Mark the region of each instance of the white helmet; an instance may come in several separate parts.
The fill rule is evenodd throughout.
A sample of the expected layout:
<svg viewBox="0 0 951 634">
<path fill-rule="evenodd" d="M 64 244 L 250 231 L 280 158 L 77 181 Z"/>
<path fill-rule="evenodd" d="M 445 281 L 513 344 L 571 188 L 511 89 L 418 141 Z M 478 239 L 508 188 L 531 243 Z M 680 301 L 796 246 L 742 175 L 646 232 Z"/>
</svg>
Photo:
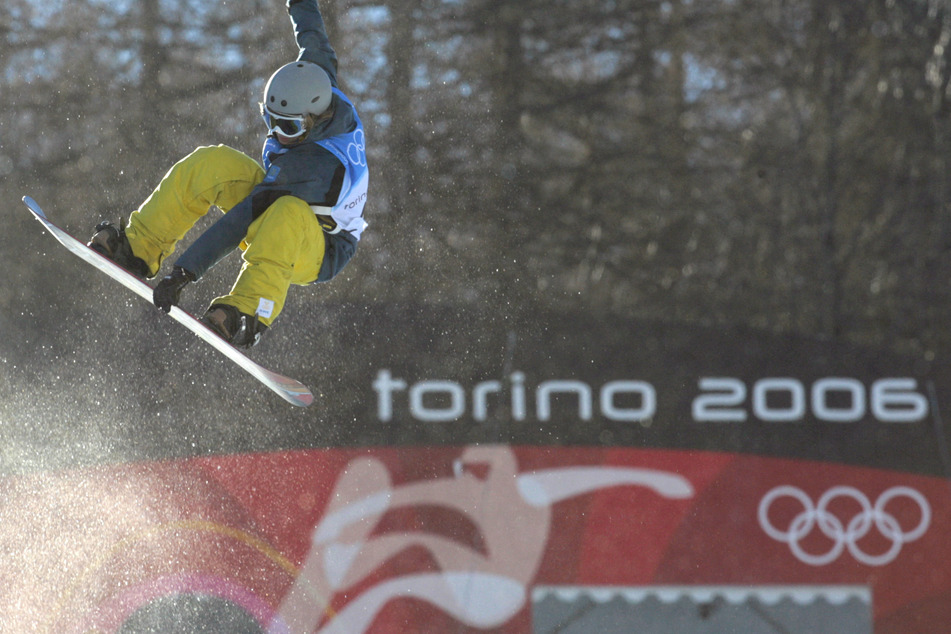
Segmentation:
<svg viewBox="0 0 951 634">
<path fill-rule="evenodd" d="M 318 65 L 307 61 L 297 61 L 282 66 L 271 76 L 266 85 L 264 107 L 273 115 L 289 117 L 302 117 L 308 115 L 320 115 L 330 107 L 333 93 L 330 77 L 325 70 Z"/>
</svg>

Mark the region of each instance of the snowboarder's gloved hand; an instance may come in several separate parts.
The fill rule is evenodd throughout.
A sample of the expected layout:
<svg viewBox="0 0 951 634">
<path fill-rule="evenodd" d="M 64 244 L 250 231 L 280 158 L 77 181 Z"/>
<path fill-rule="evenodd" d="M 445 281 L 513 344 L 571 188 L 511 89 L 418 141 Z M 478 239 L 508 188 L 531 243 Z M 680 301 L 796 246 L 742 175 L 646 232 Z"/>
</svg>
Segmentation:
<svg viewBox="0 0 951 634">
<path fill-rule="evenodd" d="M 179 301 L 182 289 L 188 284 L 195 281 L 195 276 L 190 272 L 180 267 L 175 266 L 170 274 L 165 276 L 155 287 L 153 293 L 153 302 L 155 306 L 167 313 L 169 313 L 173 305 L 177 305 Z"/>
</svg>

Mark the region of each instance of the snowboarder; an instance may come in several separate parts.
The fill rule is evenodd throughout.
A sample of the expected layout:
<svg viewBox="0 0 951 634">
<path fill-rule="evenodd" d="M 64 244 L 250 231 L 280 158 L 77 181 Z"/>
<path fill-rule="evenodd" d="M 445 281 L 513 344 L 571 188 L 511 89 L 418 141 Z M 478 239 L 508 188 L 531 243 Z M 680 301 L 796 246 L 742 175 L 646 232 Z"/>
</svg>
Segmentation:
<svg viewBox="0 0 951 634">
<path fill-rule="evenodd" d="M 262 153 L 263 167 L 245 154 L 224 145 L 200 147 L 172 167 L 148 199 L 130 217 L 125 227 L 100 222 L 88 245 L 138 276 L 151 279 L 191 227 L 213 206 L 226 212 L 175 261 L 173 268 L 154 288 L 153 303 L 166 312 L 179 302 L 181 291 L 238 246 L 243 250 L 243 267 L 230 293 L 213 301 L 201 320 L 235 347 L 251 347 L 281 313 L 290 284 L 303 285 L 331 280 L 353 256 L 366 223 L 362 215 L 367 196 L 368 173 L 363 126 L 352 103 L 338 87 L 336 54 L 329 41 L 317 0 L 287 0 L 287 7 L 300 51 L 298 59 L 277 69 L 266 84 L 261 112 L 268 129 Z"/>
</svg>

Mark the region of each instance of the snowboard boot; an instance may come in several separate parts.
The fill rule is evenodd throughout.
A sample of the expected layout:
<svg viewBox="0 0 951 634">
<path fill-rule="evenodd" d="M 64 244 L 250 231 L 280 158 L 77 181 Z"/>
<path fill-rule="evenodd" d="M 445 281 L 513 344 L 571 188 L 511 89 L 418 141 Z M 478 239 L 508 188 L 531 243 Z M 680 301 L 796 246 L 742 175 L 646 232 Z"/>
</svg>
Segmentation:
<svg viewBox="0 0 951 634">
<path fill-rule="evenodd" d="M 131 273 L 141 278 L 149 279 L 153 276 L 144 260 L 135 256 L 121 226 L 116 226 L 106 221 L 98 224 L 95 228 L 96 232 L 87 244 L 90 248 L 111 260 Z"/>
<path fill-rule="evenodd" d="M 239 312 L 237 308 L 224 304 L 214 304 L 207 310 L 201 321 L 223 339 L 233 346 L 239 348 L 249 348 L 257 344 L 267 328 L 257 317 Z"/>
</svg>

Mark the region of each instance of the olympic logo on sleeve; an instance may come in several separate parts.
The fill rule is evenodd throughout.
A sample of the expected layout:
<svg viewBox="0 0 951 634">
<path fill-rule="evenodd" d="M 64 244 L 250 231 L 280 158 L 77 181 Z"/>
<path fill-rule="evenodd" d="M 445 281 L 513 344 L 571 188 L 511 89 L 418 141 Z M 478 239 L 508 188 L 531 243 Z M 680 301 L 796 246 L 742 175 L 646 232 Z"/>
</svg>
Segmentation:
<svg viewBox="0 0 951 634">
<path fill-rule="evenodd" d="M 358 129 L 353 136 L 354 141 L 350 143 L 347 148 L 347 157 L 353 164 L 361 166 L 366 166 L 365 140 L 365 136 L 362 129 Z"/>
<path fill-rule="evenodd" d="M 774 488 L 765 495 L 759 504 L 758 517 L 761 528 L 774 540 L 787 544 L 795 557 L 807 565 L 822 566 L 837 560 L 846 548 L 857 561 L 870 566 L 882 566 L 894 560 L 906 543 L 919 539 L 927 530 L 931 521 L 931 508 L 926 498 L 917 490 L 904 486 L 895 486 L 883 492 L 873 504 L 866 495 L 854 487 L 836 486 L 824 493 L 815 504 L 804 491 L 796 487 L 785 485 Z M 886 510 L 888 503 L 898 498 L 906 498 L 918 506 L 920 518 L 914 527 L 902 527 L 897 518 Z M 803 507 L 785 529 L 775 526 L 770 517 L 771 508 L 776 499 L 789 497 Z M 860 540 L 874 528 L 891 543 L 881 554 L 866 553 L 859 544 Z M 816 529 L 833 543 L 827 552 L 816 554 L 805 551 L 801 541 Z M 859 512 L 846 521 L 829 509 L 830 503 L 839 498 L 851 499 L 860 506 Z"/>
</svg>

